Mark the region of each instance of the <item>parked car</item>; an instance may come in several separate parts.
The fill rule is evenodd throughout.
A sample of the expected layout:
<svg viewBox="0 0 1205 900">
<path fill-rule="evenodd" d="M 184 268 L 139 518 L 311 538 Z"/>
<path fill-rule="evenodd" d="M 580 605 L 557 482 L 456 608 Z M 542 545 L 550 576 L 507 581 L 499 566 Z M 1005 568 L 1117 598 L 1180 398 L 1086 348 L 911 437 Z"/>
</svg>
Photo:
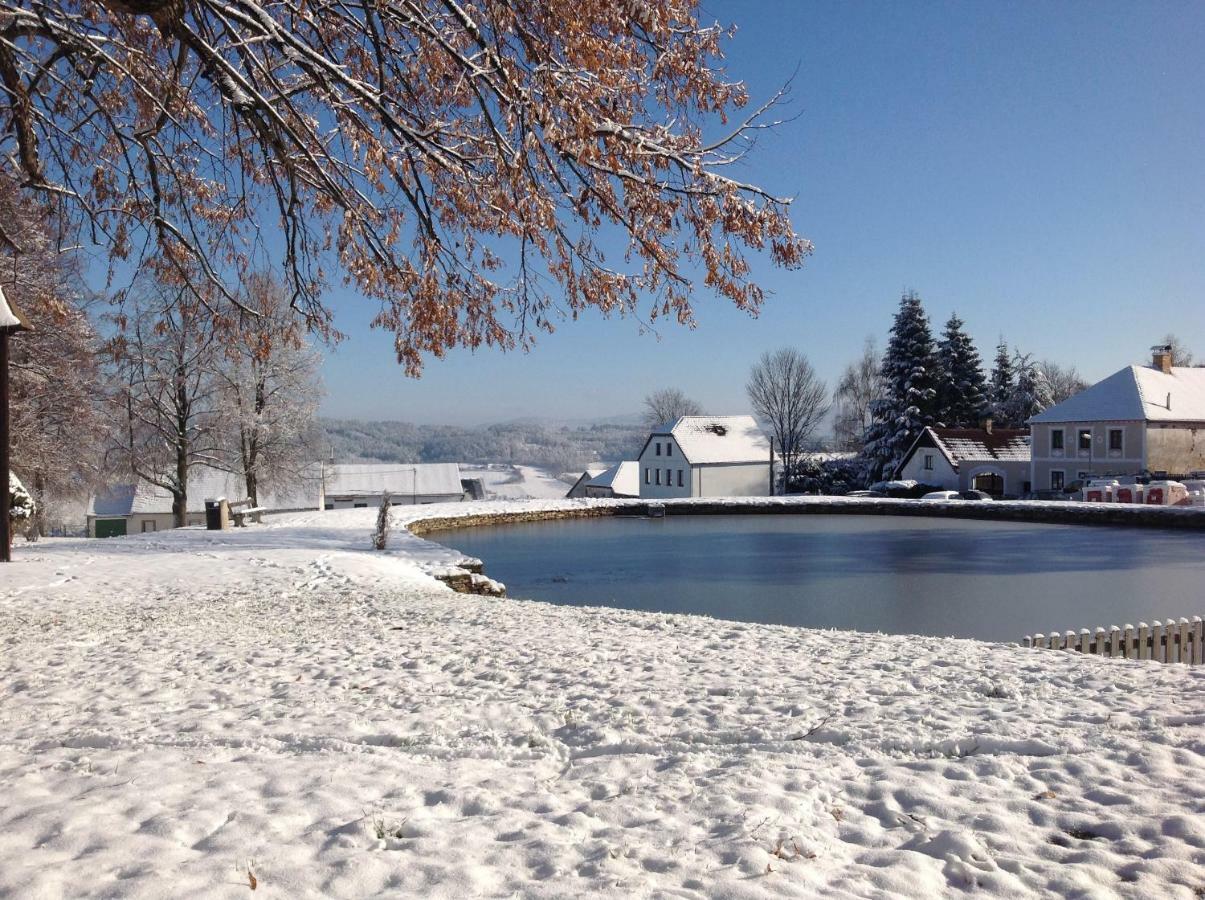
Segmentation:
<svg viewBox="0 0 1205 900">
<path fill-rule="evenodd" d="M 965 500 L 972 501 L 989 501 L 993 499 L 991 495 L 981 490 L 972 489 L 960 492 L 960 497 Z"/>
<path fill-rule="evenodd" d="M 953 490 L 942 490 L 926 493 L 920 499 L 923 501 L 945 501 L 958 500 L 962 499 L 960 492 Z"/>
</svg>

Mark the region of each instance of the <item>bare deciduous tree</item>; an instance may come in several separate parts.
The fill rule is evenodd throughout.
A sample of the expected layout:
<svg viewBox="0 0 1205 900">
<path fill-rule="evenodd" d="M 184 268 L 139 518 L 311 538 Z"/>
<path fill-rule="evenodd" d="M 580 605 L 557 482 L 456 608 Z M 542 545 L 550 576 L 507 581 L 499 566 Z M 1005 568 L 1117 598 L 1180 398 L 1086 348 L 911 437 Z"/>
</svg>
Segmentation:
<svg viewBox="0 0 1205 900">
<path fill-rule="evenodd" d="M 650 427 L 654 427 L 673 422 L 683 416 L 702 415 L 702 408 L 677 388 L 665 388 L 653 392 L 645 397 L 644 423 Z"/>
<path fill-rule="evenodd" d="M 255 314 L 244 317 L 214 368 L 221 385 L 222 428 L 230 447 L 229 457 L 222 465 L 242 477 L 249 501 L 258 506 L 260 487 L 293 485 L 317 457 L 316 411 L 321 395 L 320 356 L 308 343 L 295 316 L 290 315 L 287 293 L 281 284 L 268 275 L 250 276 L 245 303 Z"/>
<path fill-rule="evenodd" d="M 1194 359 L 1194 355 L 1179 336 L 1173 333 L 1169 333 L 1163 337 L 1162 343 L 1166 345 L 1170 348 L 1172 357 L 1172 365 L 1178 367 L 1188 367 L 1193 365 Z"/>
<path fill-rule="evenodd" d="M 12 244 L 0 238 L 0 286 L 25 313 L 34 330 L 11 341 L 11 433 L 14 469 L 24 477 L 36 502 L 37 513 L 31 525 L 35 536 L 44 533 L 46 512 L 60 501 L 83 496 L 96 481 L 106 427 L 99 403 L 98 340 L 86 313 L 86 292 L 78 271 L 78 253 L 60 248 L 52 212 L 22 196 L 10 179 L 0 176 L 0 219 Z"/>
<path fill-rule="evenodd" d="M 220 385 L 215 377 L 215 335 L 200 307 L 181 297 L 152 293 L 140 297 L 127 328 L 109 344 L 117 375 L 116 403 L 124 422 L 116 450 L 121 464 L 135 477 L 168 491 L 173 497 L 172 509 L 175 528 L 187 525 L 189 472 L 196 466 L 220 467 L 224 456 L 221 435 Z"/>
<path fill-rule="evenodd" d="M 336 0 L 0 0 L 0 139 L 25 183 L 73 210 L 85 234 L 134 266 L 187 288 L 212 318 L 227 321 L 242 272 L 279 269 L 295 306 L 318 328 L 331 327 L 321 294 L 331 271 L 383 305 L 373 324 L 394 331 L 397 356 L 411 374 L 455 346 L 526 346 L 559 315 L 591 310 L 692 322 L 693 270 L 715 292 L 750 312 L 759 309 L 764 293 L 751 278 L 746 253 L 765 250 L 781 267 L 801 266 L 812 246 L 793 232 L 786 199 L 737 178 L 736 167 L 768 120 L 777 97 L 746 113 L 747 91 L 719 65 L 725 28 L 699 22 L 698 0 L 620 3 L 609 0 L 403 0 L 391 3 L 347 3 Z M 618 233 L 632 263 L 617 267 L 603 251 L 602 231 Z M 281 232 L 280 242 L 262 241 L 260 229 Z"/>
<path fill-rule="evenodd" d="M 866 432 L 872 422 L 871 406 L 880 393 L 880 373 L 881 361 L 872 338 L 867 338 L 860 358 L 846 367 L 834 392 L 833 403 L 835 410 L 833 429 L 836 443 L 842 450 L 861 451 Z"/>
<path fill-rule="evenodd" d="M 1065 368 L 1050 360 L 1043 360 L 1037 365 L 1049 388 L 1052 404 L 1061 403 L 1090 386 L 1080 375 L 1074 365 Z"/>
<path fill-rule="evenodd" d="M 771 429 L 788 479 L 794 471 L 808 440 L 829 409 L 827 386 L 816 374 L 806 356 L 790 347 L 765 353 L 751 371 L 746 387 L 747 394 L 756 416 Z"/>
</svg>

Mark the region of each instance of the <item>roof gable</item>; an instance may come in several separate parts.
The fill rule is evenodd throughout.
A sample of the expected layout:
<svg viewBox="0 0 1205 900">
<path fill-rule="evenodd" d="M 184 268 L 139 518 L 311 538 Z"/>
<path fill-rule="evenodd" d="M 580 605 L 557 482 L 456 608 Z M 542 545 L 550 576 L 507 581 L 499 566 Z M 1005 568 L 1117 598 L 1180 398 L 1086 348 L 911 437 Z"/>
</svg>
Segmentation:
<svg viewBox="0 0 1205 900">
<path fill-rule="evenodd" d="M 633 496 L 639 496 L 639 467 L 637 461 L 624 461 L 612 466 L 590 480 L 587 485 L 594 487 L 610 488 L 616 495 Z"/>
</svg>

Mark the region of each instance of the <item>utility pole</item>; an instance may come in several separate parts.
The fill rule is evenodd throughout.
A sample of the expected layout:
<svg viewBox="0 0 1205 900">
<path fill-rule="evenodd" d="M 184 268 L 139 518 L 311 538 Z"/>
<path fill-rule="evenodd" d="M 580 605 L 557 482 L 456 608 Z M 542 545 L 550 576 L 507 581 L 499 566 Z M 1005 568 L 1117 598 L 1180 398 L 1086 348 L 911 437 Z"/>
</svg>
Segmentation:
<svg viewBox="0 0 1205 900">
<path fill-rule="evenodd" d="M 771 434 L 770 439 L 769 470 L 769 495 L 774 497 L 775 493 L 774 461 L 775 459 L 774 448 L 774 442 L 775 438 Z"/>
<path fill-rule="evenodd" d="M 9 301 L 0 287 L 0 562 L 10 562 L 12 538 L 10 516 L 10 426 L 9 395 L 9 342 L 10 336 L 21 331 L 33 330 L 25 319 Z"/>
</svg>

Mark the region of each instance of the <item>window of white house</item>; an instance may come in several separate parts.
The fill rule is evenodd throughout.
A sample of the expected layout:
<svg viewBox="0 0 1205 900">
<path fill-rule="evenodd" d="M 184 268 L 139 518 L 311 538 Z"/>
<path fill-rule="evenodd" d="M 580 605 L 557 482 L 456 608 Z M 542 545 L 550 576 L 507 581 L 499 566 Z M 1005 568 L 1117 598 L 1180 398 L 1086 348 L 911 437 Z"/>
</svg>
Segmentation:
<svg viewBox="0 0 1205 900">
<path fill-rule="evenodd" d="M 655 472 L 655 481 L 656 485 L 662 485 L 661 474 L 661 469 L 656 467 Z"/>
<path fill-rule="evenodd" d="M 672 443 L 666 443 L 666 456 L 673 456 L 673 447 Z"/>
<path fill-rule="evenodd" d="M 651 483 L 651 471 L 649 467 L 645 467 L 644 472 L 644 479 L 646 485 Z"/>
<path fill-rule="evenodd" d="M 933 470 L 934 466 L 934 459 L 933 454 L 924 454 L 924 470 Z"/>
<path fill-rule="evenodd" d="M 682 469 L 677 469 L 677 487 L 684 487 L 684 478 Z"/>
<path fill-rule="evenodd" d="M 144 521 L 143 520 L 141 528 L 142 532 L 155 532 L 157 527 L 156 522 L 152 520 Z"/>
<path fill-rule="evenodd" d="M 1123 430 L 1119 428 L 1110 428 L 1108 434 L 1108 450 L 1119 452 L 1123 450 Z"/>
<path fill-rule="evenodd" d="M 1082 451 L 1088 451 L 1091 449 L 1092 433 L 1090 429 L 1080 429 L 1078 432 L 1078 449 Z"/>
<path fill-rule="evenodd" d="M 1064 490 L 1065 474 L 1063 470 L 1052 470 L 1050 473 L 1050 486 L 1051 490 Z"/>
<path fill-rule="evenodd" d="M 1064 449 L 1064 429 L 1052 429 L 1050 433 L 1050 449 L 1060 451 Z"/>
<path fill-rule="evenodd" d="M 1085 471 L 1079 471 L 1077 474 L 1077 480 L 1082 482 L 1086 482 L 1090 480 L 1090 473 Z"/>
<path fill-rule="evenodd" d="M 662 456 L 662 446 L 660 442 L 656 442 L 655 447 L 655 456 Z"/>
<path fill-rule="evenodd" d="M 673 473 L 671 469 L 667 468 L 665 471 L 665 482 L 666 486 L 673 486 Z"/>
</svg>

